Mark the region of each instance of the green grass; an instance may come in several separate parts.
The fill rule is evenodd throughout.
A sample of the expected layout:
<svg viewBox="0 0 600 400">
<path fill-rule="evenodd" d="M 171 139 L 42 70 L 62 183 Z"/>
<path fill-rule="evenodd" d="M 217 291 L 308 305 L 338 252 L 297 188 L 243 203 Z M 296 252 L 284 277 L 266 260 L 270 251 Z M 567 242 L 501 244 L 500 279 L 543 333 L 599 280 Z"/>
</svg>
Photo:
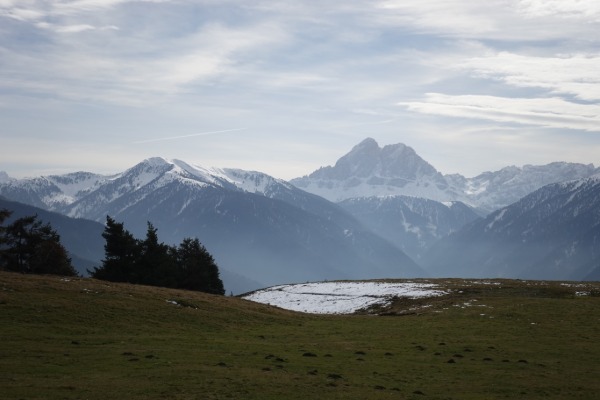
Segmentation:
<svg viewBox="0 0 600 400">
<path fill-rule="evenodd" d="M 452 293 L 436 299 L 408 301 L 400 299 L 389 308 L 376 311 L 385 315 L 317 316 L 294 313 L 229 297 L 218 297 L 192 292 L 103 282 L 87 279 L 29 276 L 0 272 L 0 396 L 4 399 L 332 399 L 595 399 L 600 391 L 600 284 L 590 284 L 584 289 L 557 283 L 500 281 L 501 285 L 486 285 L 460 280 L 435 280 Z M 574 292 L 585 290 L 596 295 L 578 296 Z"/>
</svg>

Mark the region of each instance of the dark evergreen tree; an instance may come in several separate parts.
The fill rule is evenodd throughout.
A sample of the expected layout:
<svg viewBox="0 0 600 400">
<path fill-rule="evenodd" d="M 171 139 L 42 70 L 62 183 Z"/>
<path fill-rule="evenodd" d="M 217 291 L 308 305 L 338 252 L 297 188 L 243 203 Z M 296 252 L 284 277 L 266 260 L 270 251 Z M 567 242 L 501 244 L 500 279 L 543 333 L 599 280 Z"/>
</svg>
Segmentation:
<svg viewBox="0 0 600 400">
<path fill-rule="evenodd" d="M 10 214 L 7 210 L 0 210 L 0 223 L 3 227 L 0 231 L 0 267 L 7 270 L 24 273 L 36 273 L 66 275 L 77 275 L 66 250 L 60 242 L 60 235 L 48 224 L 44 224 L 35 216 L 22 217 L 5 226 L 3 224 Z"/>
<path fill-rule="evenodd" d="M 67 276 L 72 276 L 77 275 L 77 273 L 73 266 L 66 250 L 58 241 L 50 240 L 44 240 L 37 244 L 34 249 L 34 252 L 30 258 L 29 261 L 30 272 L 38 274 L 51 274 Z"/>
<path fill-rule="evenodd" d="M 140 279 L 138 268 L 138 264 L 140 257 L 140 247 L 137 241 L 130 232 L 125 229 L 123 223 L 119 223 L 107 215 L 106 227 L 102 235 L 105 240 L 105 257 L 102 261 L 102 266 L 89 272 L 93 278 L 111 281 L 120 282 L 139 283 Z"/>
<path fill-rule="evenodd" d="M 212 256 L 200 242 L 197 238 L 185 238 L 177 249 L 179 276 L 179 287 L 184 289 L 195 290 L 216 294 L 223 295 L 225 292 L 222 281 L 220 278 L 218 268 Z"/>
<path fill-rule="evenodd" d="M 150 285 L 169 287 L 173 288 L 177 287 L 176 260 L 173 256 L 173 252 L 170 246 L 163 243 L 159 242 L 156 228 L 149 222 L 145 240 L 140 242 L 140 258 L 138 264 L 138 275 L 140 278 L 139 283 Z"/>
<path fill-rule="evenodd" d="M 5 269 L 5 262 L 6 252 L 8 249 L 6 245 L 6 239 L 5 235 L 6 229 L 4 225 L 4 221 L 9 218 L 12 212 L 6 209 L 0 209 L 0 269 Z"/>
<path fill-rule="evenodd" d="M 3 251 L 5 242 L 5 233 L 6 229 L 4 226 L 4 221 L 12 215 L 12 212 L 6 209 L 0 209 L 0 255 L 2 251 Z"/>
</svg>

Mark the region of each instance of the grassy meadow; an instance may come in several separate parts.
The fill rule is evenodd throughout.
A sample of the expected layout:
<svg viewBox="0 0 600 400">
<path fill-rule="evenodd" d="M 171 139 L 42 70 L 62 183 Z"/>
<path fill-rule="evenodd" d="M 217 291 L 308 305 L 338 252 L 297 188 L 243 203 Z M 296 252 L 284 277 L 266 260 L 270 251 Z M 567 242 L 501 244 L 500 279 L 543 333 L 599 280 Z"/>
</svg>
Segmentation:
<svg viewBox="0 0 600 400">
<path fill-rule="evenodd" d="M 432 280 L 452 293 L 438 298 L 414 300 L 397 299 L 391 306 L 351 316 L 320 316 L 295 313 L 231 297 L 220 297 L 193 292 L 104 282 L 90 279 L 31 276 L 0 272 L 0 398 L 5 399 L 407 399 L 596 399 L 600 390 L 600 283 L 575 283 L 506 281 Z"/>
</svg>

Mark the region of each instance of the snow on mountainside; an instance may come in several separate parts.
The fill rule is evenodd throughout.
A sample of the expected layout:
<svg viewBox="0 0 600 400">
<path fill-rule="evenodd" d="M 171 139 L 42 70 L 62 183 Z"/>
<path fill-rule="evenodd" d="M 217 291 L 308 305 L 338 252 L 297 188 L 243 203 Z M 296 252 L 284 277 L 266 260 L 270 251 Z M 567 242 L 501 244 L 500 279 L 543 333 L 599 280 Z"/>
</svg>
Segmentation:
<svg viewBox="0 0 600 400">
<path fill-rule="evenodd" d="M 496 212 L 435 244 L 425 256 L 423 264 L 438 276 L 479 277 L 505 277 L 533 279 L 568 279 L 572 280 L 593 279 L 600 277 L 600 184 L 600 174 L 591 177 L 544 186 L 515 203 Z"/>
<path fill-rule="evenodd" d="M 244 191 L 272 197 L 281 186 L 290 189 L 295 188 L 285 181 L 279 180 L 262 173 L 231 169 L 209 168 L 189 164 L 179 160 L 169 160 L 154 156 L 119 174 L 107 176 L 84 172 L 78 172 L 61 175 L 52 175 L 18 180 L 9 178 L 7 174 L 0 175 L 0 194 L 13 200 L 54 211 L 65 212 L 70 216 L 79 217 L 86 215 L 87 211 L 107 204 L 122 196 L 140 191 L 140 198 L 151 187 L 155 188 L 172 181 L 178 181 L 187 185 L 211 186 Z M 94 193 L 93 202 L 90 204 L 90 193 Z"/>
<path fill-rule="evenodd" d="M 334 167 L 323 167 L 307 176 L 291 180 L 292 184 L 335 202 L 362 197 L 382 197 L 402 195 L 423 198 L 441 202 L 460 201 L 478 209 L 484 213 L 488 213 L 517 201 L 522 197 L 547 184 L 588 177 L 600 171 L 593 166 L 573 163 L 557 162 L 542 166 L 507 167 L 495 172 L 486 172 L 472 178 L 467 178 L 458 174 L 443 175 L 423 159 L 411 148 L 402 144 L 388 145 L 380 148 L 376 141 L 369 138 L 357 145 L 347 154 L 338 160 Z"/>
<path fill-rule="evenodd" d="M 469 179 L 454 175 L 446 178 L 452 186 L 459 188 L 466 196 L 469 202 L 481 209 L 490 212 L 513 203 L 528 194 L 548 184 L 583 178 L 593 175 L 599 171 L 591 164 L 587 165 L 574 163 L 555 162 L 541 166 L 526 165 L 521 168 L 513 166 L 504 168 L 495 172 L 486 172 Z"/>
<path fill-rule="evenodd" d="M 250 193 L 260 194 L 269 197 L 273 197 L 280 189 L 293 190 L 294 186 L 283 180 L 277 179 L 263 173 L 252 171 L 248 171 L 237 169 L 231 169 L 227 168 L 222 170 L 223 174 L 226 178 L 230 182 L 240 189 Z"/>
<path fill-rule="evenodd" d="M 104 176 L 85 172 L 76 172 L 64 175 L 54 175 L 24 179 L 12 179 L 6 182 L 0 182 L 0 194 L 13 200 L 51 210 L 56 210 L 63 206 L 70 204 L 99 186 L 103 182 L 109 178 Z"/>
</svg>

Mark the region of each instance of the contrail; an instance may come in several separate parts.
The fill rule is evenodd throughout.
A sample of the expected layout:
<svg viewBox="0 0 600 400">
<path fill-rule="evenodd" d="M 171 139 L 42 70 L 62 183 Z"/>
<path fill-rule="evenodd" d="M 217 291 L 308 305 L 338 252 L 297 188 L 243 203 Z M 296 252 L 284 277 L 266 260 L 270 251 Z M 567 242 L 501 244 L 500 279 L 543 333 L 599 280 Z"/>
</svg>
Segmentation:
<svg viewBox="0 0 600 400">
<path fill-rule="evenodd" d="M 348 126 L 351 127 L 364 126 L 369 125 L 373 125 L 384 124 L 392 122 L 396 120 L 395 118 L 391 119 L 381 121 L 373 122 L 362 123 Z"/>
<path fill-rule="evenodd" d="M 154 142 L 172 140 L 192 137 L 212 134 L 230 132 L 244 130 L 248 128 L 234 128 L 236 129 L 231 129 L 215 131 L 204 132 L 186 135 L 178 136 L 173 136 L 146 140 L 131 142 L 137 144 L 147 143 Z"/>
</svg>

